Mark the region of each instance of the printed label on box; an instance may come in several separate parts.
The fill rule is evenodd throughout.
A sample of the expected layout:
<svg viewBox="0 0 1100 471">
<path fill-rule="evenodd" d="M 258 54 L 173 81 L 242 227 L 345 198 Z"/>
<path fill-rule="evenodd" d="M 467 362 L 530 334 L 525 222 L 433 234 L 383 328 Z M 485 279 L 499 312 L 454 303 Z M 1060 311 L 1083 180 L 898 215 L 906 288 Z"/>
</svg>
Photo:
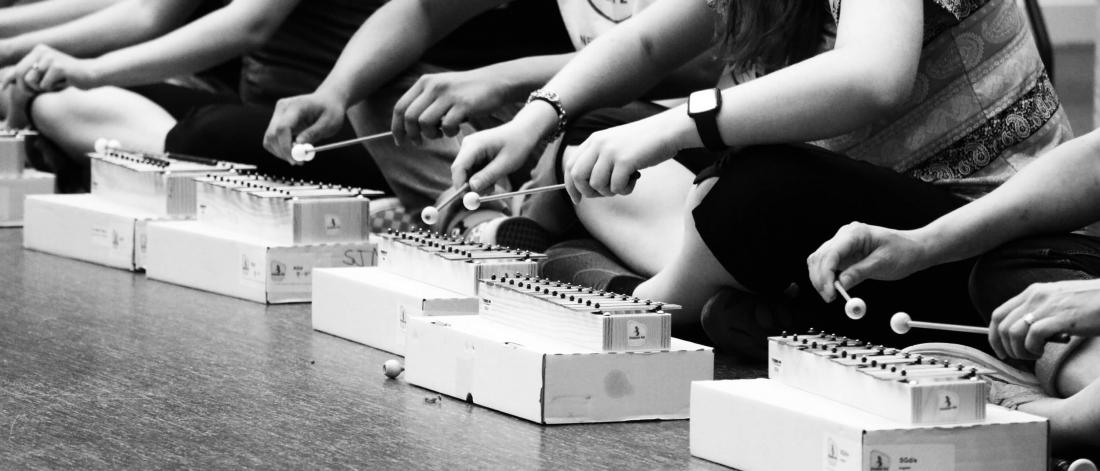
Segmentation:
<svg viewBox="0 0 1100 471">
<path fill-rule="evenodd" d="M 259 283 L 263 283 L 263 271 L 257 261 L 253 260 L 246 254 L 241 254 L 241 280 Z"/>
<path fill-rule="evenodd" d="M 934 445 L 913 445 L 907 446 L 901 445 L 873 447 L 867 452 L 865 471 L 955 471 L 955 446 L 950 444 L 936 444 Z"/>
<path fill-rule="evenodd" d="M 842 439 L 835 436 L 826 436 L 824 441 L 823 452 L 824 457 L 823 464 L 823 471 L 860 471 L 859 460 L 859 456 L 861 452 L 859 443 L 855 441 Z"/>
</svg>

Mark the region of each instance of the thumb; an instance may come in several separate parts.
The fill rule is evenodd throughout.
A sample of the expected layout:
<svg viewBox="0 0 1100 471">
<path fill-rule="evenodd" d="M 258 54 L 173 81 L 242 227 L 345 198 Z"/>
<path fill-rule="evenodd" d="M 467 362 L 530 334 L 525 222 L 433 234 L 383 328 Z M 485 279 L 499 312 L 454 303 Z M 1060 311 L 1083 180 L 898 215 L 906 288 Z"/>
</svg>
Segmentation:
<svg viewBox="0 0 1100 471">
<path fill-rule="evenodd" d="M 849 266 L 841 272 L 837 279 L 845 289 L 850 289 L 868 279 L 876 276 L 880 270 L 881 264 L 881 260 L 873 254 Z"/>
<path fill-rule="evenodd" d="M 316 143 L 338 132 L 342 123 L 330 118 L 328 114 L 323 114 L 315 121 L 307 126 L 296 135 L 295 142 L 300 143 Z"/>
<path fill-rule="evenodd" d="M 505 175 L 510 171 L 506 168 L 510 159 L 507 155 L 501 154 L 490 161 L 482 169 L 471 176 L 469 181 L 471 190 L 479 192 L 492 185 Z"/>
</svg>

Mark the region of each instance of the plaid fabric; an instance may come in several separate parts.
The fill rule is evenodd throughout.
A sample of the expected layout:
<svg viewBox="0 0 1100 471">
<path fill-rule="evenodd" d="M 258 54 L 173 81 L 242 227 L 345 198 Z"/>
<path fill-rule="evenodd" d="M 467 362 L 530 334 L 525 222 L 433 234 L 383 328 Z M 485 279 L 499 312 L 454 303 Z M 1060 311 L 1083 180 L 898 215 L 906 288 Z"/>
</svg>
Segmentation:
<svg viewBox="0 0 1100 471">
<path fill-rule="evenodd" d="M 389 197 L 372 200 L 370 206 L 371 232 L 376 233 L 383 233 L 390 229 L 397 231 L 411 231 L 423 228 L 418 214 L 407 212 L 405 208 L 396 197 Z"/>
</svg>

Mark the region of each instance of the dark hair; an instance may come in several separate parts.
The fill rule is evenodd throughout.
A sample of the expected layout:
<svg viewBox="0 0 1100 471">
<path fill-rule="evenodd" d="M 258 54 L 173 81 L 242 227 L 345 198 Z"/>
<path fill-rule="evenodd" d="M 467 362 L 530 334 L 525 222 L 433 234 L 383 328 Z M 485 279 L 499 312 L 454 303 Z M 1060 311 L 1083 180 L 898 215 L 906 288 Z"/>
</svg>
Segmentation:
<svg viewBox="0 0 1100 471">
<path fill-rule="evenodd" d="M 811 57 L 818 53 L 824 37 L 826 22 L 831 20 L 826 0 L 711 0 L 720 16 L 718 32 L 724 45 L 724 51 L 727 62 L 738 73 L 749 71 L 759 67 L 765 72 L 770 72 Z"/>
</svg>

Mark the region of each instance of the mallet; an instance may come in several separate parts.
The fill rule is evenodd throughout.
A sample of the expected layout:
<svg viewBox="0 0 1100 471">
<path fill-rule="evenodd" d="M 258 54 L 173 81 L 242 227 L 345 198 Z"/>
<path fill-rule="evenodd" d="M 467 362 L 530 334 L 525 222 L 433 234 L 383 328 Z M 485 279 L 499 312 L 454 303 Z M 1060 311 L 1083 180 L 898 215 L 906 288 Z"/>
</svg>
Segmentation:
<svg viewBox="0 0 1100 471">
<path fill-rule="evenodd" d="M 392 136 L 392 132 L 385 132 L 376 134 L 348 140 L 323 145 L 315 147 L 309 143 L 297 143 L 292 147 L 291 154 L 292 159 L 298 162 L 309 162 L 315 157 L 316 153 L 349 146 L 367 141 L 384 138 Z"/>
</svg>

